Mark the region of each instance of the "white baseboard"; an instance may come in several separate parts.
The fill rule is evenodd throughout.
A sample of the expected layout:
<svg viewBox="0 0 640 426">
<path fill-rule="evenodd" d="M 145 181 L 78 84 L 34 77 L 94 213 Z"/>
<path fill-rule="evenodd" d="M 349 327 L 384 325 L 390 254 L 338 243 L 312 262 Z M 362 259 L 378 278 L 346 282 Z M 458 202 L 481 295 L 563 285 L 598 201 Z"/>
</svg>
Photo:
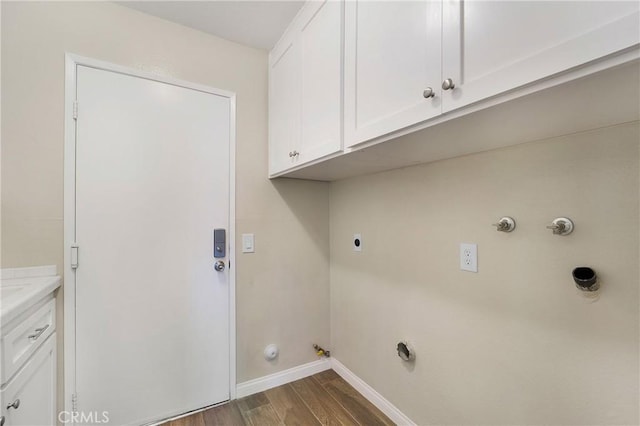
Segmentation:
<svg viewBox="0 0 640 426">
<path fill-rule="evenodd" d="M 365 382 L 357 376 L 339 361 L 335 358 L 331 358 L 331 367 L 338 374 L 361 394 L 395 423 L 398 425 L 404 425 L 417 426 L 414 422 L 390 402 L 381 395 Z"/>
<path fill-rule="evenodd" d="M 338 360 L 334 358 L 329 358 L 315 361 L 266 376 L 237 384 L 236 389 L 236 398 L 241 398 L 298 380 L 329 369 L 333 369 L 338 374 L 368 400 L 398 425 L 417 426 L 414 422 L 375 390 L 352 372 Z"/>
<path fill-rule="evenodd" d="M 331 363 L 330 359 L 321 359 L 266 376 L 240 383 L 236 387 L 236 398 L 240 398 L 260 392 L 288 383 L 301 379 L 326 370 L 331 369 Z"/>
</svg>

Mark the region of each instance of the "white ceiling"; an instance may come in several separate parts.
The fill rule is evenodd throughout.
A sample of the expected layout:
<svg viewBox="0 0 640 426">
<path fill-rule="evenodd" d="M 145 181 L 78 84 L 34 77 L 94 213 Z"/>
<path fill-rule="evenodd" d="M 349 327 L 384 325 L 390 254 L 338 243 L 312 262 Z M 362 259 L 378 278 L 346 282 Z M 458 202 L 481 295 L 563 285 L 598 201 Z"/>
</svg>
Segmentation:
<svg viewBox="0 0 640 426">
<path fill-rule="evenodd" d="M 270 50 L 275 44 L 304 2 L 300 1 L 278 1 L 211 0 L 207 1 L 117 1 L 118 4 L 164 19 L 248 46 Z"/>
</svg>

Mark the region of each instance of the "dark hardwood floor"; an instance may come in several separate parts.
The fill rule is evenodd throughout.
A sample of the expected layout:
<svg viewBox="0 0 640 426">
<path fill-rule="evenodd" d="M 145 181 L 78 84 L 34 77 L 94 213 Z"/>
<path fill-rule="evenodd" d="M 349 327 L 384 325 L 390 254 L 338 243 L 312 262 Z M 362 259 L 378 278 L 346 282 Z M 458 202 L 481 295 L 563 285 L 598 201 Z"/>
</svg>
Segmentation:
<svg viewBox="0 0 640 426">
<path fill-rule="evenodd" d="M 165 423 L 163 426 L 211 426 L 215 425 L 230 426 L 309 425 L 337 425 L 388 426 L 394 423 L 331 369 L 312 376 L 231 402 L 193 415 Z"/>
</svg>

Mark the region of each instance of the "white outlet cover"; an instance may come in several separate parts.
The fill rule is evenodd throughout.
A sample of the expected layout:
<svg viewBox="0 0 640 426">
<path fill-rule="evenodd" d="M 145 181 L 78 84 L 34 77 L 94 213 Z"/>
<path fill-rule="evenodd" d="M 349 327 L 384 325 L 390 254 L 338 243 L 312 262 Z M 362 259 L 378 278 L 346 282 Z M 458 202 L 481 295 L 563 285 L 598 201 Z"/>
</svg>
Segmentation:
<svg viewBox="0 0 640 426">
<path fill-rule="evenodd" d="M 473 243 L 460 243 L 460 269 L 463 271 L 473 272 L 478 273 L 478 268 L 477 245 Z"/>
<path fill-rule="evenodd" d="M 362 238 L 361 234 L 357 233 L 353 235 L 352 243 L 353 249 L 353 251 L 360 252 L 362 251 Z"/>
</svg>

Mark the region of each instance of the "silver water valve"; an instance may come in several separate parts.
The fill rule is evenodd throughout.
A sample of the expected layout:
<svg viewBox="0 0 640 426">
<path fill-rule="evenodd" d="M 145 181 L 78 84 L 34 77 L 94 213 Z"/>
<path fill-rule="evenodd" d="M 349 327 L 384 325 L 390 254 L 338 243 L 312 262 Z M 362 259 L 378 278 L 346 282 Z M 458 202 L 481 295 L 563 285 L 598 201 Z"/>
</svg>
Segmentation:
<svg viewBox="0 0 640 426">
<path fill-rule="evenodd" d="M 504 232 L 512 232 L 515 228 L 516 224 L 514 219 L 510 217 L 502 217 L 497 223 L 493 224 L 497 229 L 497 231 Z"/>
<path fill-rule="evenodd" d="M 547 226 L 547 229 L 552 229 L 554 235 L 559 235 L 563 236 L 566 235 L 571 234 L 574 228 L 574 225 L 571 219 L 564 217 L 561 217 L 554 219 L 551 225 Z"/>
</svg>

